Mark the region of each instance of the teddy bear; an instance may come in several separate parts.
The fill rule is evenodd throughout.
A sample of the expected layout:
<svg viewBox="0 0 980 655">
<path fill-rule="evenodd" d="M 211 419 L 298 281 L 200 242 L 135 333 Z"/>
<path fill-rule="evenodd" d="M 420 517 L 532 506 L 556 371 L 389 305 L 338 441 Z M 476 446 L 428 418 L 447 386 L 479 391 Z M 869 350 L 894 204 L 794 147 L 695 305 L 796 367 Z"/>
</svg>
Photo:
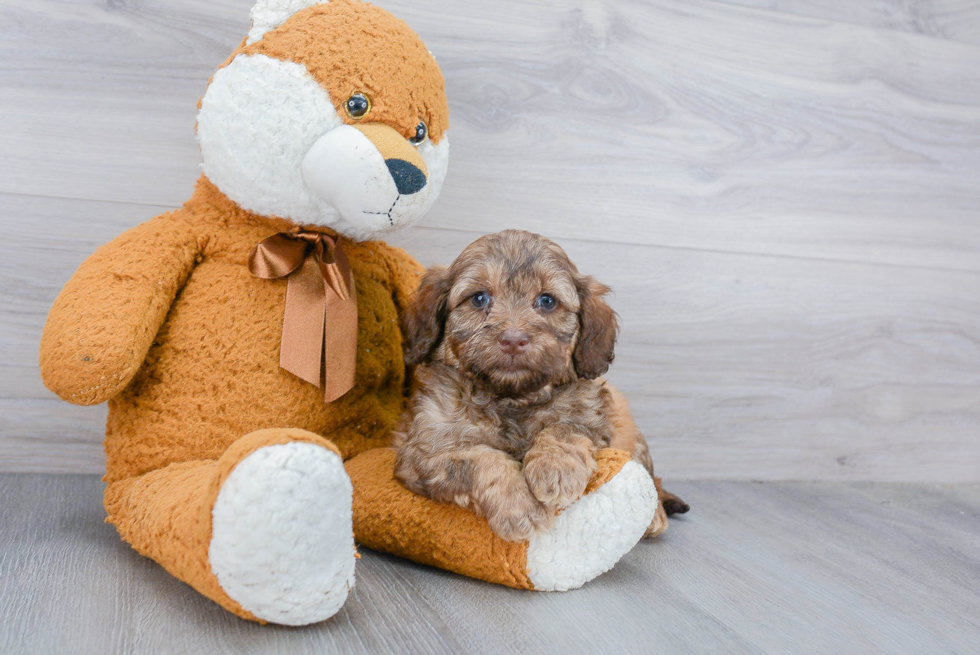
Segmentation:
<svg viewBox="0 0 980 655">
<path fill-rule="evenodd" d="M 354 583 L 356 542 L 489 581 L 530 589 L 565 589 L 578 586 L 609 568 L 637 542 L 662 507 L 651 477 L 622 451 L 604 451 L 588 493 L 559 516 L 552 530 L 521 543 L 502 542 L 473 513 L 416 496 L 395 482 L 389 441 L 409 394 L 399 320 L 417 287 L 422 268 L 412 257 L 378 239 L 419 219 L 436 199 L 446 175 L 448 158 L 448 109 L 441 70 L 418 36 L 389 12 L 357 0 L 257 0 L 247 37 L 212 76 L 199 107 L 196 130 L 204 164 L 194 192 L 182 207 L 141 224 L 96 251 L 83 263 L 55 300 L 44 329 L 39 356 L 44 383 L 64 400 L 85 406 L 107 401 L 105 504 L 107 519 L 134 548 L 224 608 L 246 619 L 292 625 L 316 623 L 338 612 Z"/>
</svg>

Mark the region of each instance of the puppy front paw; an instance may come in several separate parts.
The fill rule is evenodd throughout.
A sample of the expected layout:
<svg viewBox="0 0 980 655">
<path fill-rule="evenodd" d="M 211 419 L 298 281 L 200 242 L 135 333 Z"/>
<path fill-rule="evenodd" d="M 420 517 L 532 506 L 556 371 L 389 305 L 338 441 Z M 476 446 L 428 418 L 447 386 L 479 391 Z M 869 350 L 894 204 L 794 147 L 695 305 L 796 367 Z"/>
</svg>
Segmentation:
<svg viewBox="0 0 980 655">
<path fill-rule="evenodd" d="M 526 496 L 513 496 L 493 507 L 486 515 L 491 530 L 504 541 L 521 541 L 528 540 L 536 530 L 547 528 L 553 519 L 551 512 L 528 493 Z"/>
<path fill-rule="evenodd" d="M 569 506 L 583 494 L 596 465 L 589 451 L 582 452 L 582 448 L 572 444 L 554 443 L 552 447 L 532 449 L 525 458 L 523 469 L 524 476 L 534 497 L 546 506 L 554 510 L 560 510 Z"/>
</svg>

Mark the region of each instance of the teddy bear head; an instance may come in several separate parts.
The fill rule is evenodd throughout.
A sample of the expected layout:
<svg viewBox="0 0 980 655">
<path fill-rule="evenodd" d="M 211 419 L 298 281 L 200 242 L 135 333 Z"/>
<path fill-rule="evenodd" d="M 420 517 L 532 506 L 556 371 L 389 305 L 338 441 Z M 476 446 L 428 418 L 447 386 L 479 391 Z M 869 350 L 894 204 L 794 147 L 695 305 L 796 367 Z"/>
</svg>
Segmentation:
<svg viewBox="0 0 980 655">
<path fill-rule="evenodd" d="M 441 70 L 418 36 L 404 23 L 382 9 L 354 0 L 258 0 L 251 12 L 251 28 L 244 42 L 215 73 L 200 103 L 197 130 L 205 175 L 221 192 L 248 211 L 332 229 L 354 240 L 366 240 L 419 219 L 436 200 L 445 177 L 448 160 L 448 109 Z"/>
</svg>

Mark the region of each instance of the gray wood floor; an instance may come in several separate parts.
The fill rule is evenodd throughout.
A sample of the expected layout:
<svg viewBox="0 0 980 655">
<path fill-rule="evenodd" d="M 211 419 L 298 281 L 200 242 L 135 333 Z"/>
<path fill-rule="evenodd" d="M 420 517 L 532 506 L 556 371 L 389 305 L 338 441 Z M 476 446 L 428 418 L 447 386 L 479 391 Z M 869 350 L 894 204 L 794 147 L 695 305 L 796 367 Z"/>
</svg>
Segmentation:
<svg viewBox="0 0 980 655">
<path fill-rule="evenodd" d="M 624 389 L 653 445 L 659 471 L 671 479 L 793 479 L 980 482 L 980 108 L 980 2 L 967 0 L 571 0 L 562 3 L 539 0 L 379 0 L 420 32 L 444 69 L 452 115 L 452 163 L 443 196 L 421 226 L 396 238 L 426 263 L 448 262 L 477 234 L 507 227 L 529 227 L 560 240 L 582 267 L 613 286 L 624 329 L 612 378 Z M 0 423 L 0 470 L 100 473 L 103 409 L 65 406 L 42 387 L 37 371 L 37 343 L 47 308 L 76 266 L 102 242 L 188 198 L 200 158 L 194 138 L 195 105 L 210 75 L 246 32 L 250 0 L 0 0 Z"/>
<path fill-rule="evenodd" d="M 225 612 L 129 549 L 102 519 L 101 483 L 96 476 L 3 474 L 0 483 L 0 653 L 327 653 L 834 653 L 980 653 L 980 487 L 927 485 L 697 482 L 676 484 L 674 488 L 696 507 L 691 514 L 674 522 L 660 541 L 642 542 L 610 572 L 575 592 L 547 594 L 508 590 L 367 551 L 358 564 L 356 589 L 340 613 L 325 623 L 300 629 L 252 625 Z"/>
</svg>

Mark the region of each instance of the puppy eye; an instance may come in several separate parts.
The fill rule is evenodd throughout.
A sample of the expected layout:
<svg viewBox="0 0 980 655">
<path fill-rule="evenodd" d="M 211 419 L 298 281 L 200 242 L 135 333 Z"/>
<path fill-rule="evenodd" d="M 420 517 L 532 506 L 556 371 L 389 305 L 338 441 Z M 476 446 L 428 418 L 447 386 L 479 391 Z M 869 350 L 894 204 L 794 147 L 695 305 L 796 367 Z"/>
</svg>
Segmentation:
<svg viewBox="0 0 980 655">
<path fill-rule="evenodd" d="M 371 103 L 369 98 L 365 94 L 358 93 L 353 95 L 346 101 L 344 106 L 347 114 L 354 119 L 359 119 L 364 117 L 371 110 Z"/>
<path fill-rule="evenodd" d="M 421 122 L 416 126 L 415 135 L 409 138 L 410 143 L 417 147 L 423 143 L 427 138 L 428 133 L 427 128 L 424 122 Z"/>
<path fill-rule="evenodd" d="M 486 292 L 482 291 L 471 296 L 470 301 L 471 305 L 476 308 L 481 309 L 485 308 L 489 305 L 490 301 L 490 295 Z"/>
<path fill-rule="evenodd" d="M 550 294 L 545 293 L 538 296 L 535 302 L 535 307 L 547 311 L 553 310 L 558 304 L 557 300 Z"/>
</svg>

